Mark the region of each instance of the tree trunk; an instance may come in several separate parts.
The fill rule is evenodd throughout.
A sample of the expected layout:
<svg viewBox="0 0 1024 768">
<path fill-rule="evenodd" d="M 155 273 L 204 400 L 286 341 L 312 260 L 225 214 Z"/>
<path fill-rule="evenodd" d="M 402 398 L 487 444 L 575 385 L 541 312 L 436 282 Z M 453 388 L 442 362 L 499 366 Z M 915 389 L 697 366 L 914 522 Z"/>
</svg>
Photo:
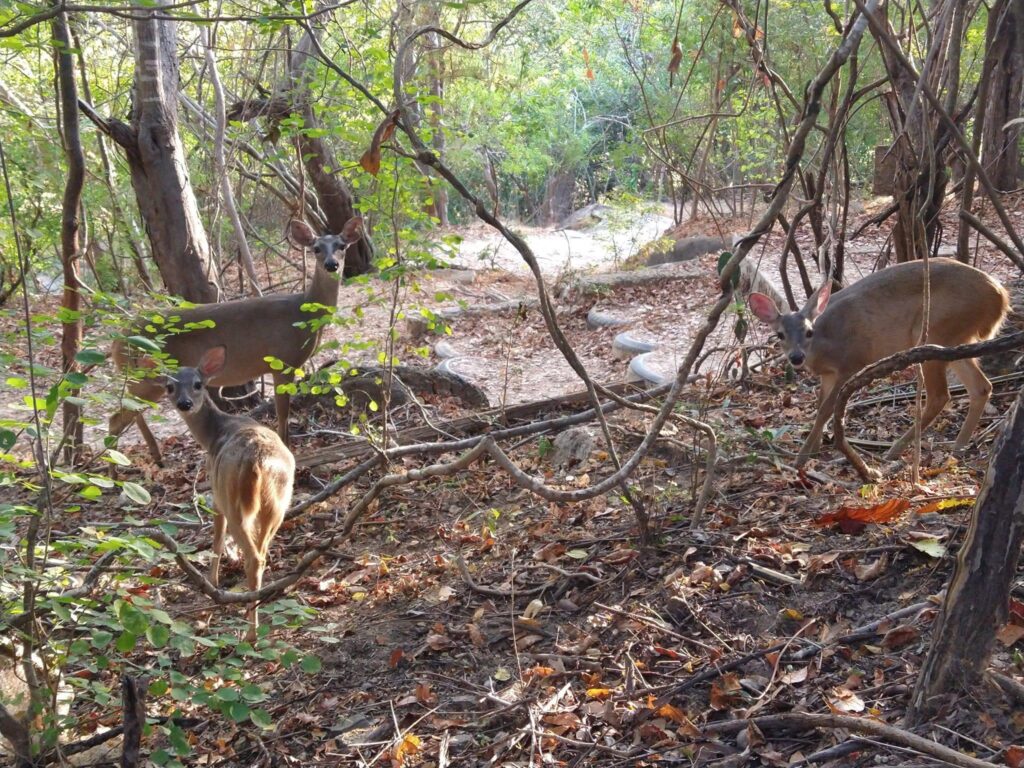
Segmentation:
<svg viewBox="0 0 1024 768">
<path fill-rule="evenodd" d="M 319 123 L 313 109 L 310 82 L 314 60 L 312 55 L 314 27 L 310 25 L 294 51 L 289 73 L 291 110 L 302 115 L 303 127 L 299 134 L 299 147 L 301 155 L 305 160 L 306 170 L 320 200 L 328 228 L 333 233 L 340 233 L 345 225 L 354 215 L 354 198 L 345 181 L 337 172 L 338 166 L 329 147 L 320 134 Z M 347 250 L 343 273 L 346 278 L 370 272 L 373 255 L 369 237 L 365 236 Z"/>
<path fill-rule="evenodd" d="M 932 645 L 922 667 L 908 713 L 908 720 L 913 724 L 932 712 L 943 694 L 952 694 L 975 683 L 986 667 L 998 628 L 1007 618 L 1009 597 L 1024 536 L 1024 393 L 1022 389 L 992 452 L 986 478 L 977 500 L 971 525 L 957 558 L 955 569 L 935 624 Z"/>
<path fill-rule="evenodd" d="M 922 258 L 933 244 L 938 232 L 938 215 L 948 181 L 948 175 L 942 151 L 948 141 L 948 132 L 917 90 L 917 82 L 923 78 L 934 91 L 939 89 L 941 78 L 948 68 L 959 67 L 959 40 L 951 44 L 951 37 L 961 34 L 957 11 L 959 0 L 938 0 L 934 3 L 936 22 L 933 26 L 923 70 L 919 73 L 909 73 L 895 61 L 885 46 L 880 44 L 885 67 L 893 86 L 893 95 L 886 101 L 894 134 L 897 138 L 892 150 L 896 167 L 893 185 L 893 194 L 897 212 L 892 234 L 897 260 L 901 262 Z M 955 104 L 958 79 L 954 77 L 946 81 L 946 105 Z"/>
<path fill-rule="evenodd" d="M 996 188 L 1002 191 L 1015 189 L 1021 177 L 1019 140 L 1022 126 L 1016 125 L 1004 129 L 1005 124 L 1021 116 L 1022 98 L 1024 91 L 1024 0 L 1009 0 L 996 3 L 990 13 L 997 14 L 1006 9 L 999 34 L 994 36 L 992 46 L 993 67 L 986 105 L 987 112 L 982 141 L 982 163 Z"/>
<path fill-rule="evenodd" d="M 77 91 L 74 62 L 70 42 L 66 15 L 62 10 L 52 21 L 62 122 L 63 143 L 68 165 L 68 171 L 62 205 L 61 240 L 61 257 L 63 272 L 63 287 L 62 308 L 64 315 L 61 345 L 63 374 L 74 384 L 68 395 L 77 395 L 79 382 L 75 382 L 74 378 L 83 378 L 78 371 L 76 357 L 80 351 L 83 333 L 80 315 L 81 289 L 78 268 L 81 252 L 79 240 L 79 210 L 84 182 L 85 163 L 80 134 Z M 70 462 L 78 458 L 82 442 L 81 407 L 66 399 L 63 405 L 64 437 L 66 444 L 66 460 Z"/>
<path fill-rule="evenodd" d="M 137 6 L 132 24 L 135 38 L 135 82 L 133 96 L 132 126 L 136 141 L 136 158 L 129 152 L 132 182 L 151 242 L 154 258 L 169 291 L 195 302 L 214 302 L 219 297 L 206 234 L 200 219 L 197 204 L 189 179 L 184 151 L 177 128 L 179 73 L 176 48 L 176 22 L 157 16 L 166 0 L 159 0 L 153 5 Z"/>
<path fill-rule="evenodd" d="M 103 120 L 86 104 L 79 105 L 99 128 L 125 150 L 136 198 L 150 241 L 152 254 L 168 291 L 196 303 L 216 302 L 219 294 L 207 239 L 189 179 L 183 147 L 177 128 L 179 74 L 176 50 L 176 23 L 160 16 L 165 0 L 158 0 L 155 4 L 135 7 L 132 25 L 134 31 L 135 77 L 131 127 L 114 119 Z"/>
</svg>

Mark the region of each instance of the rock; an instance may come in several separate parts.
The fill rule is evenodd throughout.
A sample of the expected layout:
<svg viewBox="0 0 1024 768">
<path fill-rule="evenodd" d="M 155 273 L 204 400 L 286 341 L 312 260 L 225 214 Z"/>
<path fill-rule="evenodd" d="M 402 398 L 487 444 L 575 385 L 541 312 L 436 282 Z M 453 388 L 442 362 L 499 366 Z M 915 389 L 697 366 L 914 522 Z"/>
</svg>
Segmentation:
<svg viewBox="0 0 1024 768">
<path fill-rule="evenodd" d="M 660 249 L 655 249 L 650 255 L 647 262 L 648 266 L 692 260 L 706 254 L 728 250 L 728 244 L 720 238 L 701 236 L 695 236 L 680 239 L 667 251 Z"/>
<path fill-rule="evenodd" d="M 551 455 L 551 464 L 556 467 L 564 467 L 569 465 L 583 462 L 589 457 L 595 446 L 595 440 L 593 434 L 587 429 L 583 427 L 572 427 L 559 434 L 553 442 L 554 449 Z"/>
<path fill-rule="evenodd" d="M 582 208 L 572 213 L 559 225 L 558 229 L 583 230 L 602 222 L 610 208 L 604 204 L 593 203 Z"/>
</svg>

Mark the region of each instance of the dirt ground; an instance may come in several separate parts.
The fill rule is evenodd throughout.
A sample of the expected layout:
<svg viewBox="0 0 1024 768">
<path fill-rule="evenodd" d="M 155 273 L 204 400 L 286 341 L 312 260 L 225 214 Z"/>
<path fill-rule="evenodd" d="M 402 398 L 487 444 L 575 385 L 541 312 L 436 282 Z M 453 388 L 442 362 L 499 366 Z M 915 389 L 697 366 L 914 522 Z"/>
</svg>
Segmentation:
<svg viewBox="0 0 1024 768">
<path fill-rule="evenodd" d="M 550 502 L 517 487 L 492 461 L 481 461 L 458 474 L 390 488 L 287 597 L 317 611 L 309 627 L 274 629 L 277 636 L 322 659 L 316 675 L 255 662 L 246 674 L 268 688 L 272 729 L 230 723 L 184 701 L 177 705 L 199 721 L 189 730 L 193 766 L 653 766 L 934 765 L 900 730 L 943 589 L 986 468 L 988 445 L 1019 384 L 1000 382 L 971 452 L 954 462 L 947 449 L 966 409 L 959 397 L 924 442 L 924 479 L 915 487 L 904 467 L 886 466 L 886 480 L 867 487 L 829 450 L 804 475 L 790 468 L 814 409 L 814 383 L 770 363 L 741 383 L 717 368 L 685 389 L 678 409 L 714 427 L 720 454 L 704 519 L 693 520 L 708 447 L 690 430 L 673 422 L 629 481 L 629 499 L 620 487 L 578 503 Z M 535 308 L 452 319 L 449 342 L 494 406 L 527 402 L 580 389 L 550 341 Z M 624 379 L 626 362 L 611 356 L 612 329 L 589 330 L 584 319 L 590 307 L 645 307 L 634 327 L 681 353 L 717 294 L 713 257 L 703 257 L 700 278 L 609 291 L 558 303 L 559 322 L 595 380 L 610 383 Z M 995 764 L 1019 765 L 1024 743 L 1024 706 L 992 686 L 940 703 L 939 715 L 916 734 Z M 146 485 L 156 502 L 133 515 L 158 520 L 178 505 L 188 508 L 201 475 L 202 456 L 172 417 L 159 424 L 167 454 L 164 468 L 151 465 L 138 445 L 125 448 L 135 463 L 126 476 Z M 527 474 L 563 491 L 591 487 L 612 472 L 613 452 L 590 423 L 596 443 L 579 463 L 554 466 L 550 431 L 506 441 L 507 452 Z M 379 472 L 290 518 L 273 543 L 269 579 L 284 574 L 309 548 L 326 539 Z M 423 290 L 402 300 L 407 307 L 501 304 L 531 297 L 533 285 L 520 275 L 483 270 L 473 283 L 423 277 Z M 889 383 L 859 396 L 847 421 L 860 447 L 891 439 L 910 423 L 910 405 Z M 350 414 L 319 410 L 296 413 L 297 455 L 353 443 Z M 468 434 L 453 421 L 467 412 L 458 402 L 430 396 L 392 415 L 391 432 L 434 424 L 437 439 Z M 218 607 L 192 590 L 166 587 L 151 594 L 169 611 L 195 622 L 242 620 L 238 606 Z M 1024 603 L 1013 603 L 990 666 L 1022 683 Z M 652 418 L 646 412 L 617 410 L 607 421 L 618 461 L 628 460 Z M 362 316 L 357 335 L 369 339 L 390 325 L 391 307 L 366 300 L 365 289 L 346 289 L 339 307 Z M 800 713 L 849 716 L 891 725 L 893 734 L 866 736 L 838 722 L 814 729 L 784 719 Z M 296 491 L 301 500 L 356 463 L 353 458 L 301 472 Z M 107 498 L 79 513 L 75 529 L 122 514 Z M 550 407 L 517 422 L 492 415 L 489 430 L 575 413 L 577 407 Z M 875 522 L 857 527 L 824 516 L 853 508 L 873 510 Z M 100 713 L 72 710 L 94 730 L 119 719 L 116 701 Z M 398 354 L 404 360 L 438 340 L 399 335 Z M 1017 277 L 989 249 L 980 258 L 1010 285 Z M 736 348 L 733 314 L 710 344 Z M 411 457 L 392 463 L 390 472 L 403 472 L 445 458 Z M 651 543 L 641 548 L 636 504 L 650 516 Z M 209 530 L 182 528 L 182 543 L 203 542 Z M 873 231 L 862 258 L 877 254 L 885 235 Z M 746 344 L 765 342 L 765 330 L 751 326 Z M 352 341 L 355 327 L 335 330 L 335 341 Z M 138 651 L 131 663 L 146 670 L 148 651 Z M 780 719 L 758 727 L 749 719 L 768 714 Z M 49 366 L 57 362 L 52 344 L 42 352 Z M 228 568 L 228 583 L 241 577 L 236 565 Z M 782 243 L 773 235 L 765 253 Z"/>
</svg>

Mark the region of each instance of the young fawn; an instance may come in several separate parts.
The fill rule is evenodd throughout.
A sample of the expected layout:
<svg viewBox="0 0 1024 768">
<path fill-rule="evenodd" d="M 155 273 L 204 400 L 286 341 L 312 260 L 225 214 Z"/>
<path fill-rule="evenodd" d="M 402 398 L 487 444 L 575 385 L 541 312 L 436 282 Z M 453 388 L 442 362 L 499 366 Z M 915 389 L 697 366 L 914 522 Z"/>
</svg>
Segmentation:
<svg viewBox="0 0 1024 768">
<path fill-rule="evenodd" d="M 270 373 L 274 382 L 278 434 L 288 444 L 289 395 L 277 389 L 293 380 L 293 370 L 301 367 L 312 355 L 319 343 L 323 316 L 337 305 L 339 284 L 337 274 L 342 266 L 347 248 L 362 238 L 362 218 L 356 217 L 349 220 L 340 234 L 318 235 L 304 222 L 292 219 L 288 228 L 289 238 L 297 245 L 312 248 L 316 257 L 316 267 L 310 286 L 302 293 L 272 295 L 176 310 L 170 314 L 177 319 L 161 343 L 171 365 L 195 367 L 206 350 L 223 345 L 227 351 L 227 362 L 209 381 L 215 387 L 240 385 Z M 124 408 L 110 417 L 109 432 L 118 436 L 133 423 L 137 424 L 155 462 L 161 463 L 160 450 L 140 411 Z M 112 356 L 118 369 L 154 368 L 155 362 L 122 339 L 112 345 Z M 158 379 L 143 378 L 128 385 L 129 393 L 140 400 L 155 401 L 163 393 Z M 164 332 L 158 327 L 155 333 L 142 327 L 134 329 L 133 334 L 154 335 Z M 273 360 L 281 360 L 288 368 L 274 371 Z"/>
<path fill-rule="evenodd" d="M 165 376 L 162 381 L 169 399 L 181 414 L 193 436 L 207 453 L 208 478 L 212 488 L 214 516 L 213 556 L 209 579 L 215 586 L 219 586 L 219 567 L 224 545 L 225 528 L 229 531 L 242 553 L 248 590 L 260 590 L 269 546 L 291 501 L 295 466 L 293 455 L 277 433 L 247 417 L 223 413 L 209 398 L 206 385 L 225 367 L 225 346 L 209 349 L 198 361 L 198 366 L 181 368 L 173 377 Z M 257 606 L 253 605 L 248 612 L 250 627 L 246 639 L 255 640 L 258 623 Z"/>
<path fill-rule="evenodd" d="M 828 281 L 811 295 L 801 311 L 783 315 L 770 297 L 753 292 L 748 299 L 753 314 L 776 331 L 794 368 L 806 367 L 821 378 L 817 417 L 795 463 L 799 467 L 820 448 L 823 429 L 832 414 L 841 386 L 866 365 L 919 344 L 923 320 L 924 261 L 913 261 L 886 268 L 857 281 L 831 299 Z M 927 343 L 950 346 L 987 340 L 996 334 L 1009 309 L 1009 294 L 996 280 L 979 270 L 952 259 L 934 258 L 929 261 L 930 304 Z M 950 400 L 946 371 L 950 365 L 970 396 L 968 412 L 953 448 L 960 452 L 967 444 L 991 395 L 991 385 L 974 358 L 949 363 L 936 360 L 922 364 L 927 399 L 921 418 L 921 431 L 931 424 Z M 885 458 L 898 458 L 913 438 L 913 426 L 890 449 Z"/>
</svg>

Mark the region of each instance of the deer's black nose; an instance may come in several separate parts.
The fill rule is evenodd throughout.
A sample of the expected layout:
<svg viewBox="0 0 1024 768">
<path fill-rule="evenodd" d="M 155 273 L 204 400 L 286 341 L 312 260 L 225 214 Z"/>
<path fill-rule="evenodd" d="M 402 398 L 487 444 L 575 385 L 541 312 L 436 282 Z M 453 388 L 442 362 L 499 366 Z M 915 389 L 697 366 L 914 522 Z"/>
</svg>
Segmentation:
<svg viewBox="0 0 1024 768">
<path fill-rule="evenodd" d="M 186 412 L 192 409 L 194 404 L 192 400 L 187 398 L 182 398 L 177 401 L 177 408 L 181 411 Z"/>
<path fill-rule="evenodd" d="M 331 256 L 324 260 L 324 267 L 327 271 L 332 273 L 337 272 L 340 266 L 338 260 Z"/>
<path fill-rule="evenodd" d="M 789 355 L 789 359 L 791 363 L 794 367 L 800 367 L 804 363 L 805 357 L 803 353 L 798 352 L 794 352 Z"/>
</svg>

